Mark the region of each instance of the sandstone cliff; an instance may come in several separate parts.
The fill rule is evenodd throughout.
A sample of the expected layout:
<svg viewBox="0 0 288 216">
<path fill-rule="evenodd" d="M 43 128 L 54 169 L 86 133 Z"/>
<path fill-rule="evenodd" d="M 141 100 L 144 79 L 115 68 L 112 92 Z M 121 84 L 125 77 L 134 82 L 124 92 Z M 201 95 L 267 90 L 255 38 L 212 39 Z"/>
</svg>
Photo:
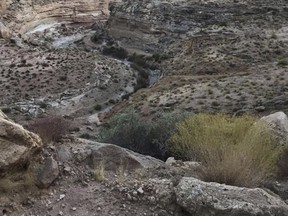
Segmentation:
<svg viewBox="0 0 288 216">
<path fill-rule="evenodd" d="M 66 0 L 61 0 L 57 1 L 51 0 L 39 0 L 17 1 L 12 0 L 8 1 L 4 0 L 0 4 L 0 12 L 2 15 L 6 11 L 4 18 L 6 25 L 15 32 L 23 33 L 32 28 L 38 25 L 56 21 L 59 22 L 88 23 L 91 23 L 95 21 L 99 21 L 106 20 L 109 14 L 108 9 L 108 0 L 88 0 L 84 1 L 78 0 L 74 0 L 70 1 Z M 7 10 L 5 9 L 7 4 Z"/>
</svg>

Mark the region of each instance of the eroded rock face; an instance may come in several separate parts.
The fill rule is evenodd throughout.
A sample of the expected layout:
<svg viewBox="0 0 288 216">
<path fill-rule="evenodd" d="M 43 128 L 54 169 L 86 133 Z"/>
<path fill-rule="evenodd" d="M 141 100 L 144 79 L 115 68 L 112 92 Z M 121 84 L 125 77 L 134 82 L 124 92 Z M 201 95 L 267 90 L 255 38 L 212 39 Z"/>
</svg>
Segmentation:
<svg viewBox="0 0 288 216">
<path fill-rule="evenodd" d="M 42 146 L 42 142 L 39 136 L 33 133 L 26 130 L 20 125 L 15 123 L 10 120 L 0 111 L 0 176 L 5 173 L 6 170 L 13 167 L 20 167 L 33 158 L 33 154 Z"/>
<path fill-rule="evenodd" d="M 232 30 L 218 29 L 214 25 L 225 26 L 230 22 L 232 23 L 240 17 L 244 15 L 260 16 L 272 10 L 278 11 L 282 13 L 281 7 L 285 7 L 285 1 L 277 1 L 275 8 L 269 8 L 271 2 L 266 0 L 252 1 L 243 1 L 239 2 L 231 1 L 214 1 L 210 0 L 206 1 L 184 0 L 161 0 L 157 1 L 151 0 L 140 1 L 130 0 L 121 0 L 123 1 L 111 2 L 109 8 L 111 12 L 109 19 L 110 35 L 122 40 L 123 43 L 128 42 L 132 45 L 140 48 L 144 46 L 149 49 L 157 48 L 162 43 L 169 45 L 177 40 L 187 37 L 200 37 L 205 39 L 205 35 L 210 39 L 215 36 L 217 39 L 238 34 Z M 201 30 L 208 28 L 213 25 L 215 28 L 201 34 Z M 283 16 L 287 15 L 284 11 Z"/>
<path fill-rule="evenodd" d="M 109 34 L 115 38 L 120 39 L 125 47 L 131 47 L 149 51 L 158 51 L 166 45 L 173 43 L 176 39 L 180 39 L 182 35 L 199 27 L 204 22 L 214 22 L 230 18 L 227 10 L 219 9 L 209 10 L 210 8 L 193 4 L 193 1 L 154 1 L 151 0 L 141 1 L 124 0 L 120 2 L 111 3 L 110 7 L 111 13 L 109 20 Z M 204 19 L 204 16 L 207 16 L 207 11 L 209 11 L 209 19 Z"/>
<path fill-rule="evenodd" d="M 0 38 L 7 39 L 9 39 L 12 35 L 10 30 L 0 21 Z"/>
<path fill-rule="evenodd" d="M 192 215 L 203 216 L 211 215 L 218 216 L 283 216 L 288 215 L 288 206 L 279 198 L 274 196 L 259 188 L 252 189 L 237 187 L 216 183 L 208 183 L 194 178 L 184 177 L 180 182 L 176 189 L 177 203 Z"/>
<path fill-rule="evenodd" d="M 108 7 L 108 0 L 88 0 L 84 1 L 80 0 L 71 0 L 73 1 L 61 0 L 57 1 L 51 0 L 30 0 L 28 1 L 10 1 L 7 5 L 7 14 L 11 15 L 13 19 L 9 21 L 9 27 L 15 31 L 22 33 L 40 24 L 43 24 L 55 21 L 72 22 L 90 23 L 96 21 L 102 20 L 106 20 L 109 14 Z"/>
</svg>

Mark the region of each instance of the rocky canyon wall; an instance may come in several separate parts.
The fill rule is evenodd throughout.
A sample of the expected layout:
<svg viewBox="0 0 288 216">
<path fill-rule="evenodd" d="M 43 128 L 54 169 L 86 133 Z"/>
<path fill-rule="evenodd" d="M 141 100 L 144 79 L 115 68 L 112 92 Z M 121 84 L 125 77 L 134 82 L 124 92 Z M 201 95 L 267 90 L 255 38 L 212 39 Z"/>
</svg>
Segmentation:
<svg viewBox="0 0 288 216">
<path fill-rule="evenodd" d="M 133 48 L 150 51 L 157 51 L 161 50 L 161 46 L 165 47 L 170 44 L 188 34 L 193 34 L 194 31 L 208 25 L 212 25 L 218 22 L 223 22 L 231 19 L 231 15 L 235 13 L 235 9 L 228 7 L 220 7 L 212 3 L 209 5 L 204 5 L 188 0 L 181 1 L 177 0 L 163 1 L 164 0 L 157 1 L 149 0 L 141 1 L 124 0 L 120 2 L 114 2 L 110 4 L 110 11 L 111 15 L 108 22 L 109 30 L 109 34 L 121 41 L 123 46 L 133 46 Z"/>
<path fill-rule="evenodd" d="M 42 0 L 10 0 L 9 2 L 5 0 L 1 0 L 0 6 L 0 10 L 2 14 L 6 9 L 6 12 L 3 18 L 6 25 L 15 32 L 23 33 L 34 27 L 38 25 L 55 21 L 61 21 L 85 23 L 91 23 L 97 21 L 107 20 L 109 13 L 108 8 L 109 0 Z"/>
</svg>

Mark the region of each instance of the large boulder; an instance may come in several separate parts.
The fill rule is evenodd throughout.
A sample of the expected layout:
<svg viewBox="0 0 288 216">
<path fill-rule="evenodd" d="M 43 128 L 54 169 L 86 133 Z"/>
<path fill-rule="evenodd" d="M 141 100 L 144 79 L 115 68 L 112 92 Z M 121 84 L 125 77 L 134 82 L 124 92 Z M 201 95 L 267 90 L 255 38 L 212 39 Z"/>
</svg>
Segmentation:
<svg viewBox="0 0 288 216">
<path fill-rule="evenodd" d="M 6 6 L 7 8 L 6 4 L 6 0 L 1 0 L 0 3 L 0 15 L 1 15 L 5 14 L 6 10 Z"/>
<path fill-rule="evenodd" d="M 76 139 L 71 142 L 67 142 L 57 148 L 57 158 L 60 163 L 68 163 L 72 160 L 89 165 L 91 169 L 97 169 L 100 165 L 104 165 L 105 170 L 117 171 L 121 167 L 128 171 L 132 171 L 141 168 L 153 168 L 167 165 L 162 161 L 149 156 L 142 155 L 121 147 L 111 144 L 101 143 L 87 140 L 83 139 Z"/>
<path fill-rule="evenodd" d="M 55 181 L 59 174 L 59 168 L 57 163 L 58 162 L 54 160 L 53 157 L 49 157 L 47 158 L 46 158 L 43 165 L 40 170 L 38 177 L 38 181 L 37 183 L 38 187 L 43 188 L 47 188 Z"/>
<path fill-rule="evenodd" d="M 240 187 L 230 186 L 213 182 L 209 183 L 190 177 L 183 177 L 175 190 L 177 202 L 179 205 L 192 215 L 203 216 L 250 216 L 288 216 L 288 207 L 284 201 L 277 197 L 272 195 L 264 190 L 259 188 L 252 189 Z"/>
<path fill-rule="evenodd" d="M 26 163 L 30 161 L 36 151 L 42 146 L 42 142 L 39 136 L 33 133 L 26 130 L 20 125 L 15 123 L 9 119 L 7 117 L 1 110 L 0 112 L 0 176 L 5 174 L 5 171 L 11 168 L 16 167 L 21 167 Z"/>
<path fill-rule="evenodd" d="M 130 170 L 134 170 L 140 168 L 152 168 L 156 166 L 163 165 L 165 163 L 161 161 L 149 156 L 145 156 L 134 152 L 127 149 L 122 148 L 118 146 L 110 144 L 103 144 L 101 145 L 94 146 L 91 149 L 90 165 L 95 168 L 99 166 L 100 163 L 104 163 L 104 167 L 108 170 L 118 170 L 122 165 L 125 169 Z"/>
<path fill-rule="evenodd" d="M 6 39 L 10 39 L 12 35 L 11 31 L 0 21 L 0 40 L 1 38 Z"/>
<path fill-rule="evenodd" d="M 287 115 L 283 112 L 277 112 L 275 113 L 261 118 L 261 121 L 263 121 L 270 127 L 283 143 L 287 142 L 288 140 L 288 119 Z"/>
</svg>

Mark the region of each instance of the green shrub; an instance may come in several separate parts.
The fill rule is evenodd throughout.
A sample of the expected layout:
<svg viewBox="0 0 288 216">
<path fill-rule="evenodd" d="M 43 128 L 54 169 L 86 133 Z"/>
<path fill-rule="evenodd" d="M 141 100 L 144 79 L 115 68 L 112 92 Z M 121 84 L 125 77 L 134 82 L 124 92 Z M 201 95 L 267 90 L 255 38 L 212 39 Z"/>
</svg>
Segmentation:
<svg viewBox="0 0 288 216">
<path fill-rule="evenodd" d="M 1 109 L 3 113 L 7 114 L 11 113 L 12 109 L 9 107 L 5 107 Z"/>
<path fill-rule="evenodd" d="M 140 153 L 150 155 L 162 159 L 164 159 L 169 156 L 167 141 L 175 130 L 176 123 L 184 119 L 189 113 L 176 114 L 168 113 L 163 113 L 151 120 L 142 119 L 140 115 L 133 110 L 130 110 L 126 112 L 115 116 L 109 121 L 108 126 L 100 128 L 100 134 L 99 132 L 100 141 L 103 142 L 112 143 L 132 150 Z"/>
<path fill-rule="evenodd" d="M 160 63 L 164 60 L 166 60 L 170 57 L 169 56 L 164 54 L 162 55 L 158 53 L 156 53 L 152 55 L 152 57 L 155 61 Z"/>
<path fill-rule="evenodd" d="M 149 84 L 149 72 L 146 71 L 146 70 L 134 63 L 132 63 L 131 65 L 131 69 L 132 68 L 138 71 L 138 73 L 136 79 L 136 86 L 134 88 L 135 92 L 136 91 L 142 88 L 146 88 Z"/>
<path fill-rule="evenodd" d="M 84 133 L 82 134 L 78 137 L 85 139 L 91 139 L 94 137 L 92 136 L 88 133 Z"/>
<path fill-rule="evenodd" d="M 128 53 L 125 49 L 121 47 L 110 46 L 108 47 L 104 47 L 103 51 L 101 52 L 105 55 L 108 55 L 113 57 L 116 58 L 120 59 L 124 59 L 128 58 Z"/>
<path fill-rule="evenodd" d="M 97 111 L 101 111 L 102 110 L 102 106 L 99 104 L 98 104 L 94 106 L 94 109 Z"/>
<path fill-rule="evenodd" d="M 141 55 L 134 53 L 133 55 L 129 56 L 128 60 L 136 64 L 141 67 L 145 68 L 149 68 L 149 63 L 148 65 L 146 57 L 145 55 Z"/>
<path fill-rule="evenodd" d="M 277 172 L 276 166 L 277 158 L 279 155 L 279 149 L 276 144 L 274 137 L 265 125 L 260 123 L 254 124 L 257 119 L 249 116 L 233 117 L 222 114 L 212 115 L 204 114 L 200 114 L 189 118 L 177 125 L 177 132 L 171 138 L 171 150 L 179 157 L 198 161 L 202 163 L 204 168 L 201 173 L 203 180 L 212 181 L 233 185 L 250 187 L 259 185 Z"/>
<path fill-rule="evenodd" d="M 277 65 L 282 66 L 287 66 L 288 64 L 288 59 L 280 59 L 277 64 Z"/>
<path fill-rule="evenodd" d="M 215 106 L 220 106 L 220 103 L 219 102 L 215 100 L 216 101 L 212 101 L 211 105 L 217 107 Z"/>
<path fill-rule="evenodd" d="M 153 57 L 143 55 L 134 53 L 134 54 L 129 56 L 128 60 L 132 62 L 140 67 L 147 69 L 155 70 L 158 69 L 157 64 L 155 64 Z"/>
</svg>

